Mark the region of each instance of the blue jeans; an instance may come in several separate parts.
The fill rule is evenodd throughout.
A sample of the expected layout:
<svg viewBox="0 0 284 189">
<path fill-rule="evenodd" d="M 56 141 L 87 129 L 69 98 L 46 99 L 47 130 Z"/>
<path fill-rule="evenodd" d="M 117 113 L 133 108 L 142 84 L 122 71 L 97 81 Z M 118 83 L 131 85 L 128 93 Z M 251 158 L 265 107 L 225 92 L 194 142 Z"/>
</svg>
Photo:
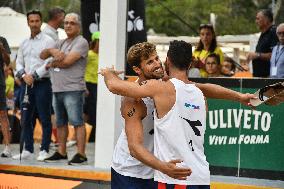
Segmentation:
<svg viewBox="0 0 284 189">
<path fill-rule="evenodd" d="M 34 145 L 33 147 L 34 141 L 33 137 L 34 125 L 34 120 L 35 112 L 37 112 L 39 120 L 42 126 L 42 141 L 40 151 L 44 150 L 48 152 L 49 151 L 49 147 L 51 140 L 51 133 L 52 129 L 51 120 L 51 112 L 52 94 L 51 83 L 49 79 L 44 79 L 40 81 L 35 81 L 32 87 L 29 86 L 27 91 L 29 98 L 29 104 L 27 105 L 27 109 L 23 110 L 23 104 L 21 104 L 21 110 L 22 114 L 21 119 L 21 124 L 24 129 L 24 134 L 25 150 L 26 150 L 32 153 L 34 152 Z M 25 93 L 26 84 L 21 85 L 22 91 L 21 98 L 21 102 L 23 102 L 23 98 Z"/>
<path fill-rule="evenodd" d="M 84 91 L 69 91 L 65 92 L 57 92 L 53 93 L 53 106 L 56 118 L 56 124 L 58 127 L 63 126 L 67 126 L 68 122 L 75 127 L 82 126 L 84 125 L 83 114 L 84 95 Z"/>
</svg>

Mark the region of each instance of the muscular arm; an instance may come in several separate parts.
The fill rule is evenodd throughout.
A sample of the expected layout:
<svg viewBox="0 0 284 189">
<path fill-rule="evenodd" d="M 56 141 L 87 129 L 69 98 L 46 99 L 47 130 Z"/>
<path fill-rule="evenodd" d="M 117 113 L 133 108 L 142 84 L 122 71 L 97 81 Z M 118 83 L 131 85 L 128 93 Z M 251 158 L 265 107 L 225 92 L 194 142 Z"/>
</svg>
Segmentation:
<svg viewBox="0 0 284 189">
<path fill-rule="evenodd" d="M 143 142 L 144 138 L 143 137 L 143 129 L 142 120 L 147 114 L 147 110 L 145 104 L 140 99 L 139 101 L 131 98 L 125 98 L 122 103 L 121 112 L 125 120 L 125 129 L 127 137 L 129 150 L 131 155 L 135 158 L 140 161 L 144 164 L 152 168 L 160 171 L 169 176 L 173 178 L 180 179 L 184 179 L 191 174 L 191 169 L 179 168 L 174 164 L 182 161 L 178 160 L 174 160 L 169 162 L 163 162 L 158 159 L 144 147 Z M 144 127 L 148 127 L 145 124 Z"/>
<path fill-rule="evenodd" d="M 204 94 L 207 98 L 223 99 L 227 100 L 236 101 L 241 103 L 245 105 L 249 105 L 250 98 L 251 99 L 256 97 L 252 94 L 243 94 L 230 89 L 225 88 L 219 85 L 211 84 L 207 84 L 195 83 L 195 84 Z"/>
<path fill-rule="evenodd" d="M 123 96 L 126 96 L 134 98 L 138 98 L 149 97 L 154 98 L 155 95 L 162 90 L 162 85 L 160 85 L 162 81 L 154 80 L 150 80 L 146 81 L 142 84 L 137 84 L 139 83 L 133 82 L 125 81 L 118 77 L 118 72 L 116 71 L 112 68 L 104 68 L 106 69 L 101 69 L 100 74 L 104 76 L 104 80 L 106 85 L 110 92 Z"/>
</svg>

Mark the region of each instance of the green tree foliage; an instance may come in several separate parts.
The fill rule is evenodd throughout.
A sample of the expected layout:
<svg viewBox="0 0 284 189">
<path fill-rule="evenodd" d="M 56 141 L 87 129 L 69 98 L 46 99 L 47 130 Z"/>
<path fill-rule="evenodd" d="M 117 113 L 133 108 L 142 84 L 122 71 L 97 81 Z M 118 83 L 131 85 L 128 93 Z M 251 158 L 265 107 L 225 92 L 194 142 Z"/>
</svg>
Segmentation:
<svg viewBox="0 0 284 189">
<path fill-rule="evenodd" d="M 58 6 L 62 7 L 66 12 L 66 13 L 71 12 L 75 12 L 79 14 L 80 14 L 80 8 L 81 0 L 7 0 L 0 0 L 0 5 L 3 6 L 7 6 L 12 8 L 18 12 L 25 14 L 25 10 L 28 11 L 33 9 L 37 9 L 41 11 L 43 16 L 43 21 L 47 21 L 48 14 L 48 10 L 53 7 Z"/>
<path fill-rule="evenodd" d="M 158 33 L 164 33 L 171 36 L 185 35 L 190 36 L 196 35 L 196 32 L 190 28 L 198 29 L 200 24 L 209 23 L 210 21 L 210 13 L 214 13 L 216 16 L 216 31 L 218 35 L 224 35 L 229 34 L 233 35 L 238 34 L 248 34 L 258 32 L 255 22 L 255 17 L 257 10 L 264 8 L 269 8 L 271 0 L 221 0 L 146 0 L 146 8 L 147 28 L 153 28 Z M 179 19 L 167 10 L 165 7 L 169 9 L 191 26 L 191 28 L 182 23 Z"/>
</svg>

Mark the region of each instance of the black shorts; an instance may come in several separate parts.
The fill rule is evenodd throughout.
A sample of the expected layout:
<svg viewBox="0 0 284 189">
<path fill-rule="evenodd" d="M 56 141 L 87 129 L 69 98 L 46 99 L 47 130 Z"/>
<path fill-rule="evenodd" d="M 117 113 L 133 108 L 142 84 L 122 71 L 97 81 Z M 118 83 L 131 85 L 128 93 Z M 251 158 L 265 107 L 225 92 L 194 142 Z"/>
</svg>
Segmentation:
<svg viewBox="0 0 284 189">
<path fill-rule="evenodd" d="M 4 86 L 0 84 L 0 110 L 6 110 L 7 105 L 6 104 L 6 99 L 5 88 L 5 84 Z"/>
<path fill-rule="evenodd" d="M 126 176 L 124 176 L 118 173 L 112 168 L 111 169 L 111 189 L 157 189 L 157 182 L 156 182 L 152 179 L 144 179 L 132 177 Z"/>
</svg>

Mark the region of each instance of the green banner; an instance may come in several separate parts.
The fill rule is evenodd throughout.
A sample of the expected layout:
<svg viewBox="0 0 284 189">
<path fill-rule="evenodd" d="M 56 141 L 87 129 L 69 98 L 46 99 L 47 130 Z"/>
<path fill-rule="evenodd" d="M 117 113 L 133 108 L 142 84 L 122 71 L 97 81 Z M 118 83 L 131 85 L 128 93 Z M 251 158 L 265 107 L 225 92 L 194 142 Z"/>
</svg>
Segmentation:
<svg viewBox="0 0 284 189">
<path fill-rule="evenodd" d="M 277 179 L 283 180 L 284 166 L 284 103 L 277 106 L 269 106 L 264 104 L 253 109 L 239 103 L 225 100 L 208 99 L 207 127 L 205 137 L 205 152 L 210 166 L 223 168 L 223 170 L 218 172 L 218 173 L 226 175 L 224 169 L 230 169 L 230 175 L 239 175 L 239 170 L 253 170 L 268 174 L 273 172 L 275 175 L 268 177 L 273 179 L 276 174 Z M 255 81 L 239 80 L 235 87 L 227 83 L 228 88 L 245 93 L 253 93 L 261 87 L 268 83 L 265 83 L 254 85 Z M 212 83 L 212 81 L 204 80 L 198 80 L 195 82 Z M 213 83 L 224 85 L 224 81 L 219 83 L 215 79 Z M 248 84 L 247 82 L 253 82 L 252 84 Z M 247 85 L 243 85 L 245 81 Z M 246 86 L 244 87 L 237 87 L 239 86 Z M 226 81 L 230 83 L 230 80 Z"/>
</svg>

